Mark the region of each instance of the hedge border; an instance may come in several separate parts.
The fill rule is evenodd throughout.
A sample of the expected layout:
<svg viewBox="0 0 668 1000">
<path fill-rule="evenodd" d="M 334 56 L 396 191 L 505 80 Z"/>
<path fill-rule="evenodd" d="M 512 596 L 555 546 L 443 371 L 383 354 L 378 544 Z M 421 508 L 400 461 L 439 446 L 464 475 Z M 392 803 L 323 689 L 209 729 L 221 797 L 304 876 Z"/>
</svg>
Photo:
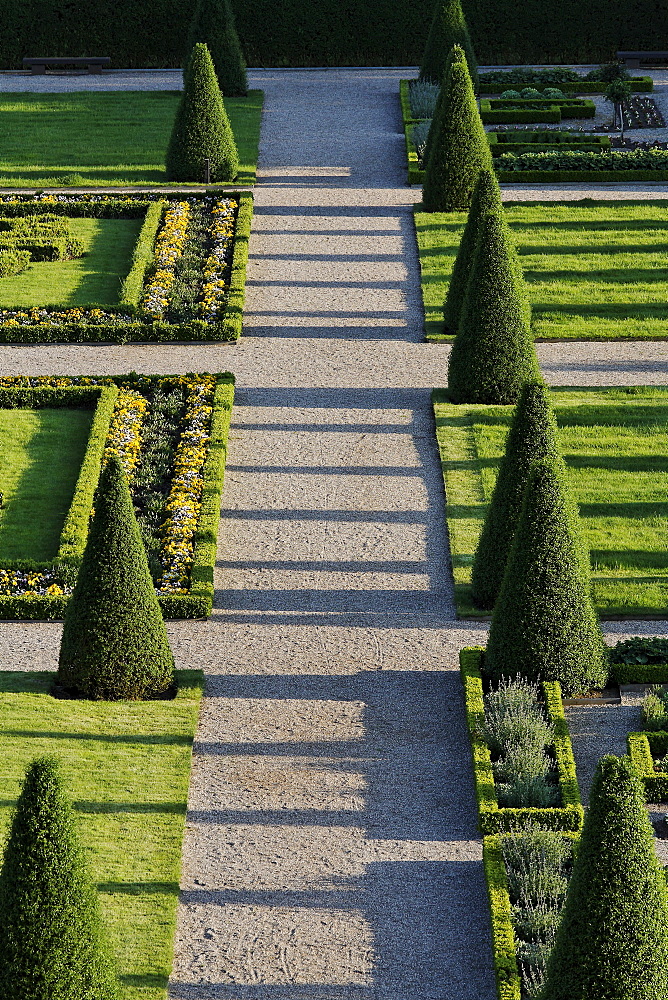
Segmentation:
<svg viewBox="0 0 668 1000">
<path fill-rule="evenodd" d="M 498 138 L 499 134 L 508 134 L 489 131 L 487 135 L 492 155 L 500 155 L 504 153 L 539 152 L 555 151 L 562 148 L 566 151 L 599 152 L 610 149 L 611 145 L 609 136 L 604 135 L 600 136 L 600 142 L 586 141 L 554 143 L 546 142 L 542 143 L 536 142 L 500 142 Z"/>
<path fill-rule="evenodd" d="M 652 752 L 653 745 L 658 754 L 666 754 L 668 750 L 668 732 L 657 731 L 648 733 L 638 732 L 632 732 L 627 735 L 627 743 L 629 755 L 633 766 L 643 785 L 647 801 L 653 803 L 668 802 L 668 773 L 654 771 L 654 758 Z"/>
<path fill-rule="evenodd" d="M 562 83 L 551 85 L 565 93 L 597 95 L 604 95 L 608 84 L 603 82 L 586 81 L 583 77 L 582 81 L 567 81 Z M 516 89 L 520 87 L 531 86 L 527 84 L 518 85 L 510 84 L 494 84 L 490 83 L 485 85 L 483 80 L 480 89 L 481 95 L 498 95 L 509 89 Z M 653 81 L 652 77 L 635 77 L 630 80 L 632 93 L 653 93 Z"/>
<path fill-rule="evenodd" d="M 668 664 L 627 664 L 610 662 L 611 678 L 618 684 L 653 684 L 668 683 Z"/>
<path fill-rule="evenodd" d="M 521 979 L 517 962 L 515 937 L 511 919 L 511 909 L 505 864 L 503 860 L 500 837 L 496 834 L 483 837 L 483 863 L 490 908 L 493 961 L 499 1000 L 521 1000 Z"/>
<path fill-rule="evenodd" d="M 212 612 L 214 592 L 213 577 L 216 555 L 217 532 L 220 515 L 220 503 L 223 488 L 228 439 L 234 395 L 234 376 L 228 372 L 217 374 L 217 383 L 213 398 L 209 448 L 203 471 L 202 503 L 195 538 L 191 579 L 194 585 L 188 594 L 173 594 L 157 595 L 165 619 L 207 618 Z M 0 596 L 0 620 L 51 621 L 63 619 L 69 595 L 49 596 L 37 595 L 33 597 L 21 596 Z M 116 384 L 116 392 L 128 376 L 109 376 Z M 80 387 L 99 393 L 102 386 Z M 173 376 L 158 375 L 150 377 L 158 379 Z M 69 388 L 57 392 L 67 392 Z"/>
<path fill-rule="evenodd" d="M 497 176 L 500 183 L 538 183 L 542 184 L 561 183 L 567 183 L 573 181 L 582 181 L 588 183 L 598 183 L 648 181 L 664 182 L 668 180 L 668 170 L 634 170 L 600 171 L 596 170 L 524 171 L 515 171 L 497 170 Z"/>
<path fill-rule="evenodd" d="M 224 314 L 219 321 L 210 324 L 201 318 L 178 324 L 163 321 L 139 321 L 114 327 L 111 323 L 96 325 L 78 322 L 24 326 L 0 326 L 0 343 L 95 343 L 106 344 L 204 342 L 236 342 L 242 333 L 248 245 L 253 214 L 254 200 L 252 192 L 220 190 L 220 197 L 235 198 L 238 202 L 229 292 Z M 135 208 L 133 201 L 146 212 L 155 199 L 136 198 L 126 201 L 116 199 L 100 203 L 81 200 L 82 215 L 96 217 L 122 217 L 122 214 L 107 214 Z M 6 203 L 0 202 L 0 211 L 10 205 L 15 215 L 30 214 L 29 206 L 36 202 L 28 200 Z M 58 214 L 69 215 L 68 209 L 73 203 L 59 203 L 39 202 L 45 211 L 57 210 Z M 213 195 L 211 191 L 188 193 L 187 197 L 202 198 Z M 121 305 L 104 309 L 109 312 L 123 312 Z M 98 211 L 85 211 L 92 206 L 101 206 Z M 176 195 L 163 200 L 175 200 Z M 133 218 L 143 213 L 135 211 Z"/>
<path fill-rule="evenodd" d="M 482 835 L 516 831 L 531 822 L 541 828 L 561 832 L 578 832 L 582 825 L 584 812 L 581 802 L 571 741 L 567 722 L 564 714 L 560 686 L 557 681 L 542 681 L 547 715 L 554 728 L 554 747 L 559 785 L 563 806 L 548 808 L 524 807 L 499 807 L 496 795 L 491 756 L 486 743 L 477 734 L 477 725 L 484 716 L 484 708 L 481 666 L 484 647 L 464 647 L 459 655 L 461 677 L 464 688 L 466 716 L 471 742 L 475 791 L 479 817 L 479 827 Z"/>
<path fill-rule="evenodd" d="M 133 251 L 131 269 L 122 284 L 119 304 L 122 309 L 135 311 L 139 305 L 143 289 L 146 272 L 154 258 L 154 250 L 157 233 L 162 222 L 167 205 L 167 201 L 151 202 L 148 207 Z"/>
</svg>

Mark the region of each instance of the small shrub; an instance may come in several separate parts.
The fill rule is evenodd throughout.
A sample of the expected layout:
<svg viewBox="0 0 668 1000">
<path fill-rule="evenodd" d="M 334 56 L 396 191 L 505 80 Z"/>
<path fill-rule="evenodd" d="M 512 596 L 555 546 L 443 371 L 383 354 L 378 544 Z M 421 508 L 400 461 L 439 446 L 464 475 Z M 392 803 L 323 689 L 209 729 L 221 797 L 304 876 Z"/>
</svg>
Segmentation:
<svg viewBox="0 0 668 1000">
<path fill-rule="evenodd" d="M 504 835 L 501 840 L 503 857 L 506 868 L 510 898 L 512 903 L 523 908 L 548 902 L 557 903 L 564 900 L 568 883 L 569 868 L 572 856 L 572 843 L 560 834 L 550 831 L 528 828 L 521 832 Z"/>
<path fill-rule="evenodd" d="M 83 697 L 110 700 L 150 698 L 164 694 L 174 682 L 174 662 L 138 527 L 126 478 L 118 459 L 112 455 L 102 473 L 95 501 L 95 511 L 74 590 L 67 607 L 63 629 L 57 678 L 63 687 Z"/>
<path fill-rule="evenodd" d="M 545 757 L 541 764 L 546 774 L 538 774 L 528 777 L 521 774 L 514 776 L 512 781 L 504 784 L 496 783 L 498 803 L 500 807 L 525 808 L 529 807 L 542 808 L 552 808 L 561 804 L 561 797 L 558 787 L 548 779 L 549 763 Z"/>
<path fill-rule="evenodd" d="M 543 92 L 543 97 L 549 99 L 565 99 L 565 95 L 561 89 L 555 88 L 546 88 Z"/>
<path fill-rule="evenodd" d="M 24 250 L 0 249 L 0 277 L 7 277 L 17 275 L 26 270 L 31 261 L 31 252 Z"/>
<path fill-rule="evenodd" d="M 83 853 L 78 843 L 70 806 L 63 791 L 56 760 L 44 756 L 34 761 L 29 768 L 14 812 L 0 877 L 0 978 L 3 1000 L 119 1000 L 120 993 L 104 938 L 95 888 L 88 873 Z"/>
<path fill-rule="evenodd" d="M 668 896 L 665 877 L 655 854 L 653 832 L 645 806 L 642 786 L 628 759 L 606 756 L 600 759 L 594 779 L 562 916 L 547 968 L 543 1000 L 664 1000 L 668 989 Z"/>
<path fill-rule="evenodd" d="M 209 160 L 211 180 L 218 182 L 232 181 L 239 170 L 238 153 L 209 52 L 205 44 L 200 43 L 193 46 L 184 77 L 184 88 L 177 111 L 166 155 L 167 180 L 203 183 L 205 174 L 205 161 Z"/>
<path fill-rule="evenodd" d="M 420 79 L 430 81 L 437 84 L 442 84 L 448 55 L 454 45 L 460 46 L 464 51 L 469 73 L 474 87 L 477 91 L 477 64 L 460 0 L 437 0 L 420 68 Z"/>
<path fill-rule="evenodd" d="M 508 100 L 519 100 L 522 96 L 520 92 L 516 90 L 510 89 L 501 93 L 500 98 Z"/>
<path fill-rule="evenodd" d="M 221 92 L 226 96 L 245 96 L 247 92 L 246 66 L 235 25 L 234 15 L 229 0 L 197 0 L 188 34 L 187 51 L 188 56 L 197 43 L 205 43 L 210 53 Z"/>
<path fill-rule="evenodd" d="M 431 120 L 426 120 L 412 127 L 412 140 L 420 160 L 424 161 L 426 146 L 427 141 L 431 124 Z"/>
<path fill-rule="evenodd" d="M 539 705 L 537 686 L 526 682 L 519 678 L 515 680 L 502 680 L 496 689 L 489 692 L 485 697 L 485 718 L 480 727 L 480 735 L 486 742 L 493 757 L 499 757 L 508 743 L 518 743 L 542 750 L 549 741 L 552 735 L 551 727 Z"/>
<path fill-rule="evenodd" d="M 668 729 L 668 691 L 662 688 L 658 687 L 650 690 L 643 699 L 641 708 L 642 728 L 646 731 L 660 731 Z"/>
<path fill-rule="evenodd" d="M 482 169 L 493 169 L 492 157 L 477 106 L 463 51 L 456 48 L 447 75 L 444 79 L 428 142 L 423 193 L 424 210 L 429 212 L 465 209 L 469 207 L 478 173 Z"/>
<path fill-rule="evenodd" d="M 542 95 L 540 91 L 535 88 L 531 87 L 526 87 L 521 90 L 520 95 L 521 99 L 541 99 Z"/>
<path fill-rule="evenodd" d="M 419 119 L 430 119 L 433 117 L 437 102 L 440 89 L 440 83 L 434 83 L 428 80 L 423 80 L 419 79 L 410 82 L 409 95 L 411 112 L 414 118 Z"/>
<path fill-rule="evenodd" d="M 626 68 L 624 64 L 617 61 L 613 61 L 602 65 L 589 72 L 583 79 L 596 82 L 612 82 L 616 80 L 627 80 L 631 78 L 631 75 Z"/>
</svg>

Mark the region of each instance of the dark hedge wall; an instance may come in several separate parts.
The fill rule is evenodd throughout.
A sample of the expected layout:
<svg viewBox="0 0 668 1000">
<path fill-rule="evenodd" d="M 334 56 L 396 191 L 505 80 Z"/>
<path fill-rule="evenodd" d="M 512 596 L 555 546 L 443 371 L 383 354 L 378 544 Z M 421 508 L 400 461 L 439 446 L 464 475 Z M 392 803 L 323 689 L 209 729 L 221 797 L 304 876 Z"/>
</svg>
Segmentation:
<svg viewBox="0 0 668 1000">
<path fill-rule="evenodd" d="M 432 0 L 232 0 L 242 41 L 249 66 L 336 65 L 418 65 L 434 7 Z M 609 59 L 617 48 L 668 49 L 668 4 L 663 0 L 511 0 L 462 0 L 479 63 L 594 61 Z M 0 68 L 18 67 L 23 56 L 56 55 L 110 55 L 114 67 L 156 67 L 181 65 L 183 40 L 195 0 L 118 0 L 113 4 L 93 3 L 89 0 L 0 0 Z"/>
</svg>

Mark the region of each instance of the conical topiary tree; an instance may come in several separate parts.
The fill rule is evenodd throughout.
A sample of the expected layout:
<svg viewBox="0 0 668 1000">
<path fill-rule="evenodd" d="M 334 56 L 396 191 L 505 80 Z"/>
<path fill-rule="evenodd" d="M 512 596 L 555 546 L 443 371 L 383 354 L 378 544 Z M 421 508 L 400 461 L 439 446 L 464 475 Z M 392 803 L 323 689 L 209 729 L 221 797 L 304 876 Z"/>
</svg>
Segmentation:
<svg viewBox="0 0 668 1000">
<path fill-rule="evenodd" d="M 67 607 L 63 630 L 57 679 L 66 689 L 86 698 L 111 700 L 148 698 L 164 694 L 174 682 L 174 661 L 139 531 L 126 478 L 118 458 L 112 455 L 102 473 L 95 503 L 95 512 L 74 590 Z"/>
<path fill-rule="evenodd" d="M 481 169 L 493 169 L 492 156 L 477 106 L 463 51 L 456 48 L 441 87 L 441 92 L 428 138 L 428 154 L 425 161 L 425 176 L 423 188 L 423 209 L 428 212 L 444 212 L 469 209 L 475 184 Z"/>
<path fill-rule="evenodd" d="M 526 382 L 539 376 L 538 363 L 527 317 L 527 301 L 523 281 L 519 276 L 517 260 L 507 225 L 499 214 L 489 213 L 482 219 L 457 333 L 450 353 L 448 367 L 448 390 L 454 403 L 510 404 L 517 402 L 522 388 Z"/>
<path fill-rule="evenodd" d="M 429 80 L 435 83 L 442 82 L 446 59 L 453 45 L 457 44 L 464 50 L 469 71 L 475 90 L 478 86 L 478 75 L 477 64 L 460 0 L 437 0 L 420 68 L 420 79 Z"/>
<path fill-rule="evenodd" d="M 499 593 L 510 549 L 517 524 L 527 483 L 533 462 L 548 457 L 559 460 L 556 422 L 545 384 L 539 379 L 524 384 L 514 414 L 476 553 L 472 571 L 472 595 L 474 603 L 480 608 L 492 609 Z"/>
<path fill-rule="evenodd" d="M 0 877 L 0 978 L 3 1000 L 118 1000 L 120 993 L 104 938 L 95 888 L 89 877 L 82 851 L 77 842 L 70 806 L 62 789 L 56 760 L 45 757 L 35 760 L 29 768 L 13 817 Z"/>
<path fill-rule="evenodd" d="M 177 111 L 166 155 L 166 171 L 168 180 L 200 182 L 205 181 L 206 161 L 209 160 L 210 180 L 218 182 L 232 181 L 238 172 L 239 163 L 236 145 L 208 49 L 204 43 L 198 43 L 192 49 L 184 75 L 184 88 Z"/>
<path fill-rule="evenodd" d="M 446 97 L 448 90 L 446 83 L 453 62 L 460 62 L 465 59 L 465 54 L 463 49 L 458 45 L 454 45 L 446 57 L 441 83 L 429 128 L 423 154 L 423 167 L 426 165 L 430 152 L 434 136 L 439 132 L 440 124 L 446 104 Z"/>
<path fill-rule="evenodd" d="M 584 548 L 577 509 L 568 492 L 560 459 L 550 457 L 534 462 L 529 476 L 498 599 L 494 607 L 484 662 L 486 673 L 495 681 L 519 676 L 532 680 L 559 680 L 564 694 L 569 695 L 604 686 L 607 677 L 607 656 L 598 620 L 591 600 L 589 575 L 584 569 L 582 555 Z"/>
<path fill-rule="evenodd" d="M 467 221 L 462 234 L 457 254 L 450 278 L 444 306 L 445 330 L 456 334 L 458 328 L 471 270 L 481 224 L 487 214 L 492 213 L 502 216 L 503 212 L 500 188 L 493 169 L 481 169 L 475 184 Z"/>
<path fill-rule="evenodd" d="M 653 833 L 645 805 L 641 786 L 628 759 L 605 755 L 598 764 L 559 927 L 547 967 L 547 973 L 542 1000 L 663 1000 L 668 994 L 668 899 L 664 874 L 655 855 Z"/>
<path fill-rule="evenodd" d="M 246 66 L 236 28 L 233 12 L 229 0 L 197 0 L 188 35 L 187 54 L 198 43 L 206 43 L 211 56 L 221 92 L 226 96 L 245 96 L 247 92 Z"/>
</svg>

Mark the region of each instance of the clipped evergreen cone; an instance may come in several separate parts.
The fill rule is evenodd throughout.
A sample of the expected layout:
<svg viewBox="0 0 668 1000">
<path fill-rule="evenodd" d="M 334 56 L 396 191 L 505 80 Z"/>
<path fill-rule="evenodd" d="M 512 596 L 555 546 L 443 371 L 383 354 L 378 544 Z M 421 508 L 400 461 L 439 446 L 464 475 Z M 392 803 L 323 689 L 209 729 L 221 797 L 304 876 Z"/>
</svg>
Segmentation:
<svg viewBox="0 0 668 1000">
<path fill-rule="evenodd" d="M 668 993 L 668 898 L 664 874 L 655 854 L 653 832 L 645 806 L 641 784 L 627 758 L 604 756 L 598 763 L 555 943 L 548 961 L 542 1000 L 664 1000 Z"/>
<path fill-rule="evenodd" d="M 498 214 L 488 213 L 482 220 L 457 334 L 453 343 L 448 364 L 448 391 L 454 403 L 509 404 L 516 403 L 524 383 L 539 377 L 538 363 L 528 320 L 528 303 L 523 280 L 519 276 L 517 259 L 506 222 Z"/>
<path fill-rule="evenodd" d="M 463 231 L 454 265 L 451 274 L 444 306 L 444 320 L 446 332 L 456 333 L 458 328 L 478 238 L 483 220 L 487 214 L 492 213 L 502 216 L 503 212 L 500 187 L 493 169 L 481 169 L 475 184 L 471 205 L 466 224 Z"/>
<path fill-rule="evenodd" d="M 177 111 L 166 155 L 166 171 L 168 180 L 202 183 L 205 179 L 206 161 L 209 161 L 211 182 L 228 182 L 234 179 L 239 169 L 239 163 L 236 145 L 207 45 L 199 42 L 192 49 L 184 75 L 184 88 Z"/>
<path fill-rule="evenodd" d="M 221 92 L 226 96 L 245 96 L 247 92 L 246 66 L 236 28 L 230 0 L 197 0 L 188 35 L 187 51 L 189 54 L 196 43 L 206 43 L 210 53 Z"/>
<path fill-rule="evenodd" d="M 57 680 L 64 688 L 81 697 L 110 700 L 151 698 L 164 694 L 174 684 L 174 661 L 135 515 L 126 478 L 118 458 L 111 455 L 101 475 L 95 502 L 95 512 L 74 590 L 66 609 L 60 652 Z"/>
<path fill-rule="evenodd" d="M 557 439 L 557 425 L 549 399 L 548 390 L 543 381 L 535 380 L 524 385 L 514 413 L 505 448 L 476 552 L 472 570 L 472 597 L 476 607 L 492 610 L 499 593 L 510 549 L 521 509 L 524 493 L 533 462 L 545 457 L 560 461 Z"/>
<path fill-rule="evenodd" d="M 470 75 L 475 89 L 478 89 L 478 72 L 477 63 L 460 0 L 437 0 L 420 68 L 419 79 L 439 83 L 443 80 L 446 59 L 453 45 L 459 45 L 464 50 Z"/>
<path fill-rule="evenodd" d="M 96 891 L 88 873 L 82 850 L 78 844 L 70 807 L 62 788 L 56 760 L 44 756 L 34 761 L 28 769 L 13 817 L 0 876 L 0 978 L 3 1000 L 118 1000 L 120 993 L 104 938 Z"/>
<path fill-rule="evenodd" d="M 583 564 L 584 545 L 577 508 L 567 491 L 561 460 L 551 457 L 535 462 L 529 475 L 497 602 L 494 607 L 484 662 L 485 673 L 494 681 L 521 676 L 531 681 L 558 680 L 566 697 L 601 687 L 606 683 L 608 662 L 603 638 L 591 598 L 589 575 Z"/>
<path fill-rule="evenodd" d="M 445 212 L 469 209 L 480 169 L 493 169 L 492 156 L 477 105 L 463 50 L 455 49 L 441 88 L 441 92 L 428 138 L 428 154 L 425 160 L 425 176 L 423 188 L 423 210 L 429 212 Z"/>
</svg>

